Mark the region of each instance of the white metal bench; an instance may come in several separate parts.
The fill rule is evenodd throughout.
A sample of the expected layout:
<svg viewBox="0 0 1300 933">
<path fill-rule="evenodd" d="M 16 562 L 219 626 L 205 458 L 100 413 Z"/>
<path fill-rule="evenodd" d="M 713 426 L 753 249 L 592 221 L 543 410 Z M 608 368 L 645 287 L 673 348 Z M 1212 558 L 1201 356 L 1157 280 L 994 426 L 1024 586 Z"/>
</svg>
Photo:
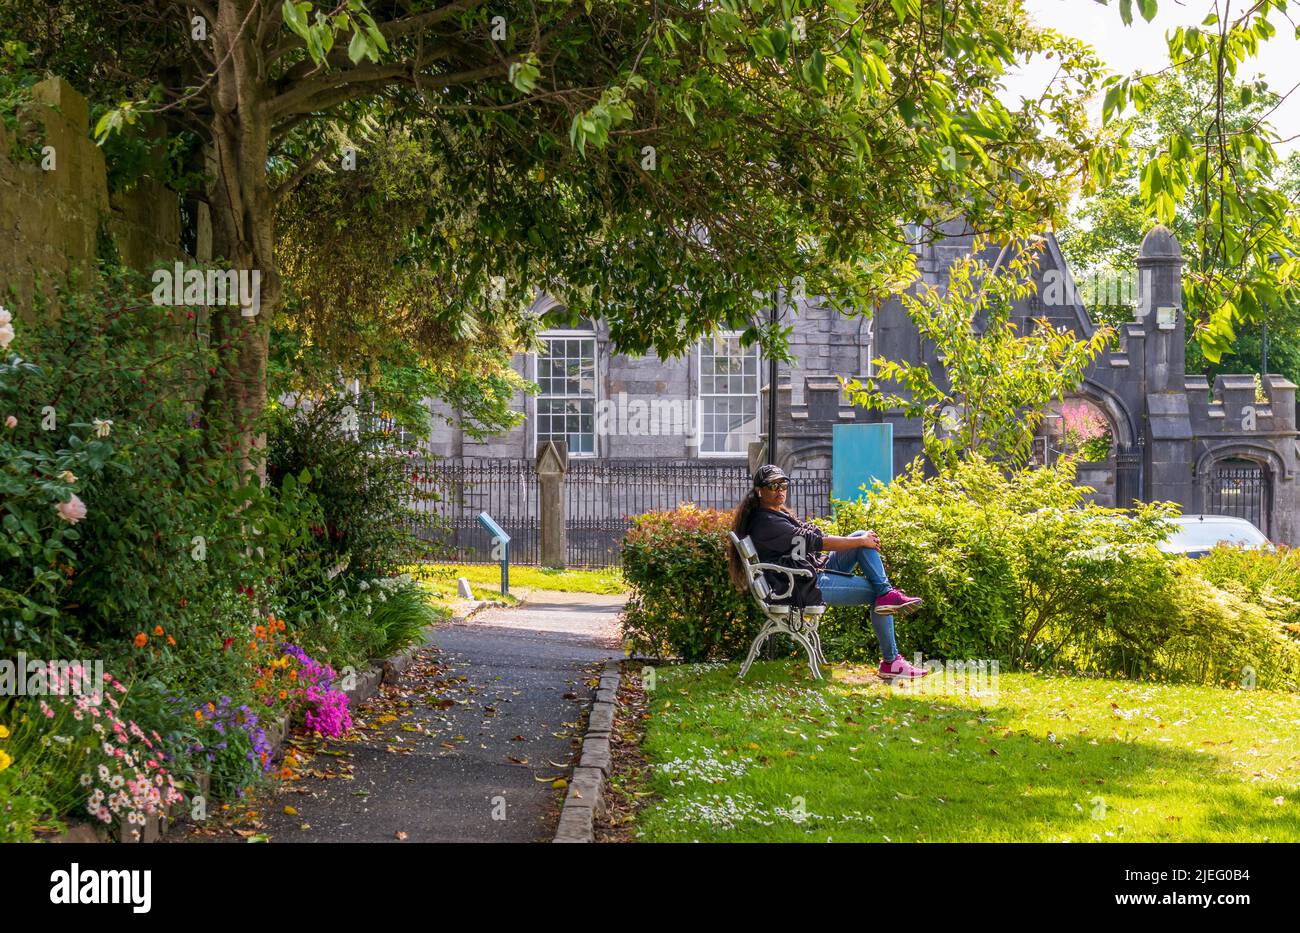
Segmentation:
<svg viewBox="0 0 1300 933">
<path fill-rule="evenodd" d="M 812 577 L 813 571 L 760 562 L 750 537 L 739 539 L 735 533 L 729 533 L 731 541 L 743 560 L 749 583 L 749 590 L 763 614 L 765 622 L 751 646 L 739 674 L 742 679 L 746 675 L 764 642 L 774 634 L 786 634 L 803 647 L 807 654 L 809 666 L 815 679 L 822 679 L 819 665 L 828 663 L 823 653 L 818 630 L 820 619 L 826 608 L 822 605 L 803 607 L 773 604 L 770 600 L 786 598 L 794 592 L 795 576 Z M 774 594 L 764 575 L 765 570 L 775 571 L 786 575 L 789 585 L 784 592 Z"/>
</svg>

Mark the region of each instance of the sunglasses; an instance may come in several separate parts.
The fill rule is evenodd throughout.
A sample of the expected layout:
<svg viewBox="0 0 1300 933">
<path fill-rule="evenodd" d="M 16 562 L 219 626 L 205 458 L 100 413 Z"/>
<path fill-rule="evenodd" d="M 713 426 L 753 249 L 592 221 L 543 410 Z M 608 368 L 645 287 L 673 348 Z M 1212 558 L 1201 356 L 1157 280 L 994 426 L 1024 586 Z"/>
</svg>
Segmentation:
<svg viewBox="0 0 1300 933">
<path fill-rule="evenodd" d="M 765 485 L 764 488 L 780 491 L 786 491 L 789 486 L 788 480 L 779 480 Z"/>
</svg>

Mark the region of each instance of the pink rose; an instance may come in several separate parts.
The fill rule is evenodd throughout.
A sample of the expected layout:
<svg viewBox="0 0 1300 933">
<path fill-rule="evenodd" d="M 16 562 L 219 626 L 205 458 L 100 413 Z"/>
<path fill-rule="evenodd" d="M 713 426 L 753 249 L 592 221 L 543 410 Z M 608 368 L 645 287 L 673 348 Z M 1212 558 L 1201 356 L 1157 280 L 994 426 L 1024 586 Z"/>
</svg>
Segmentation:
<svg viewBox="0 0 1300 933">
<path fill-rule="evenodd" d="M 18 421 L 16 417 L 12 415 L 6 416 L 5 422 L 6 428 L 13 429 L 17 427 Z"/>
<path fill-rule="evenodd" d="M 71 524 L 75 524 L 86 517 L 87 513 L 86 506 L 74 492 L 67 502 L 60 503 L 56 508 L 61 518 Z"/>
</svg>

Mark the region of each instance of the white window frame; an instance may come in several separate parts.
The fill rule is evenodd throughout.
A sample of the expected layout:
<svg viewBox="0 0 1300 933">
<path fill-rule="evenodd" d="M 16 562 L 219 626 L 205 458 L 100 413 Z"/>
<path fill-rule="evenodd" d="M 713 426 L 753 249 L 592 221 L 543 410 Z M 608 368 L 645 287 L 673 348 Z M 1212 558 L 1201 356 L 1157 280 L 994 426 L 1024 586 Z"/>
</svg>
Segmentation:
<svg viewBox="0 0 1300 933">
<path fill-rule="evenodd" d="M 600 399 L 599 358 L 599 345 L 594 330 L 580 330 L 564 329 L 546 331 L 538 335 L 540 342 L 552 339 L 578 339 L 591 340 L 593 345 L 593 401 L 592 452 L 582 452 L 568 451 L 569 458 L 590 459 L 600 455 L 600 438 L 596 428 Z M 587 396 L 548 396 L 540 392 L 534 397 L 532 425 L 533 455 L 536 456 L 540 449 L 539 431 L 541 414 L 538 403 L 544 399 L 583 398 Z M 540 386 L 540 352 L 534 351 L 531 355 L 534 382 Z"/>
<path fill-rule="evenodd" d="M 699 443 L 695 453 L 697 457 L 703 459 L 747 458 L 748 451 L 706 451 L 704 447 L 704 401 L 706 396 L 720 398 L 744 398 L 745 394 L 704 393 L 702 366 L 705 340 L 711 341 L 715 335 L 719 339 L 739 338 L 743 332 L 738 330 L 728 330 L 698 341 L 696 347 L 696 403 L 695 407 L 698 427 L 697 436 Z M 753 353 L 756 360 L 755 385 L 755 420 L 756 428 L 753 440 L 761 440 L 762 430 L 762 369 L 763 359 L 758 346 L 743 348 L 746 353 Z"/>
</svg>

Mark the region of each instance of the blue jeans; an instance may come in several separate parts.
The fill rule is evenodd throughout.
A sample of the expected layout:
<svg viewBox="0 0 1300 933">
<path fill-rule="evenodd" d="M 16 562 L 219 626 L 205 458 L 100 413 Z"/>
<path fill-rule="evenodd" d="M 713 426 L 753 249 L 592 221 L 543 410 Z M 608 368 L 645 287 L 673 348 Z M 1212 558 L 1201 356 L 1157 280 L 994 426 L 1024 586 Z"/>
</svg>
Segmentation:
<svg viewBox="0 0 1300 933">
<path fill-rule="evenodd" d="M 879 553 L 874 549 L 864 547 L 852 550 L 832 552 L 824 570 L 840 573 L 818 573 L 817 584 L 827 606 L 872 605 L 876 599 L 893 589 L 884 569 Z M 881 649 L 882 659 L 892 661 L 897 654 L 892 616 L 880 616 L 871 610 L 870 619 Z M 843 576 L 838 574 L 850 574 L 856 567 L 862 571 L 862 576 Z M 849 537 L 863 536 L 868 532 L 861 530 L 852 533 Z"/>
</svg>

